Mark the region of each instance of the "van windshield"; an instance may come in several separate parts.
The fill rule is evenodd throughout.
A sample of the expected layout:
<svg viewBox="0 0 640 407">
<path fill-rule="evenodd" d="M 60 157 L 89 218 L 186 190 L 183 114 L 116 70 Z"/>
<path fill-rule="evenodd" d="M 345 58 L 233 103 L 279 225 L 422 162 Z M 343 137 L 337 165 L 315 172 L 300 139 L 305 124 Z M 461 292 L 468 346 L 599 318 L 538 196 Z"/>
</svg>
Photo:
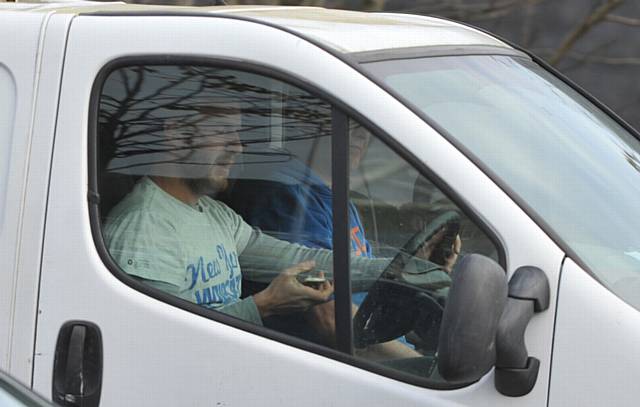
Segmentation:
<svg viewBox="0 0 640 407">
<path fill-rule="evenodd" d="M 627 131 L 586 99 L 532 61 L 521 57 L 486 55 L 436 57 L 386 61 L 364 64 L 365 68 L 381 79 L 468 149 L 542 219 L 575 253 L 590 269 L 603 284 L 637 309 L 640 305 L 640 143 Z"/>
</svg>

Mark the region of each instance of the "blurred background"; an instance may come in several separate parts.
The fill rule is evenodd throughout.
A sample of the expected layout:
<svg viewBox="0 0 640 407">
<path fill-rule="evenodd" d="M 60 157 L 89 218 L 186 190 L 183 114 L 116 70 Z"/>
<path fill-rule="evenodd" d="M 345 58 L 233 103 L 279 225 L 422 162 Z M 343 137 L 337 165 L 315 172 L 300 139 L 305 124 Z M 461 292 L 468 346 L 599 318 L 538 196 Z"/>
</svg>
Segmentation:
<svg viewBox="0 0 640 407">
<path fill-rule="evenodd" d="M 396 12 L 438 16 L 460 21 L 488 30 L 509 41 L 526 48 L 541 57 L 606 104 L 634 127 L 640 130 L 640 64 L 640 0 L 406 0 L 223 0 L 229 5 L 244 4 L 313 6 L 375 12 Z M 219 4 L 222 0 L 124 0 L 129 3 L 191 5 L 202 6 Z"/>
</svg>

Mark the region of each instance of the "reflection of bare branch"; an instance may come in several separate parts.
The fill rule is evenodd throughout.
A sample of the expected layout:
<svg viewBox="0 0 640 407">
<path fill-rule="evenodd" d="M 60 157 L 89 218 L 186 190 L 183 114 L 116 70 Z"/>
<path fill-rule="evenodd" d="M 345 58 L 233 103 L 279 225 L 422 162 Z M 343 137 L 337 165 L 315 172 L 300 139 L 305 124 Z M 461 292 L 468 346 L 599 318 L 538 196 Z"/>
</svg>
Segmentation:
<svg viewBox="0 0 640 407">
<path fill-rule="evenodd" d="M 271 86 L 268 81 L 252 80 L 231 70 L 204 66 L 191 66 L 150 65 L 125 67 L 113 73 L 105 83 L 100 103 L 100 134 L 102 167 L 110 160 L 120 160 L 111 169 L 121 170 L 157 164 L 179 164 L 193 151 L 206 148 L 221 149 L 238 134 L 242 145 L 256 144 L 256 148 L 246 154 L 261 155 L 272 162 L 276 155 L 262 146 L 270 141 L 271 128 L 276 125 L 291 141 L 316 140 L 331 135 L 331 121 L 330 106 L 319 98 L 293 87 Z M 239 111 L 242 115 L 242 123 L 218 122 L 209 118 L 234 116 Z M 171 127 L 171 137 L 167 137 L 167 126 Z M 208 165 L 202 162 L 193 165 Z"/>
<path fill-rule="evenodd" d="M 630 18 L 617 15 L 607 15 L 605 19 L 608 21 L 622 24 L 624 25 L 633 26 L 637 27 L 640 26 L 640 19 Z"/>
<path fill-rule="evenodd" d="M 578 40 L 591 30 L 594 26 L 600 22 L 613 10 L 622 4 L 625 0 L 609 0 L 584 19 L 581 24 L 568 34 L 560 46 L 550 60 L 551 65 L 556 65 L 563 57 L 567 55 Z"/>
</svg>

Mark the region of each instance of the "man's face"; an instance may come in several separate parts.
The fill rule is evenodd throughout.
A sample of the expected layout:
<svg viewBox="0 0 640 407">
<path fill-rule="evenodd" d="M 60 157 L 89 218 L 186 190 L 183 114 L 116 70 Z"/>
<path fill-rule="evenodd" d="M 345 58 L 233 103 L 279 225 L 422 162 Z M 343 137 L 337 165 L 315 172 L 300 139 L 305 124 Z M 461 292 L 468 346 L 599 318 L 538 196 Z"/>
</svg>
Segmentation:
<svg viewBox="0 0 640 407">
<path fill-rule="evenodd" d="M 191 149 L 190 161 L 194 161 L 199 165 L 205 166 L 207 172 L 204 176 L 196 178 L 185 178 L 186 182 L 194 194 L 199 196 L 218 193 L 227 187 L 230 169 L 235 162 L 238 154 L 242 152 L 242 148 L 238 134 L 241 122 L 240 113 L 235 114 L 226 114 L 222 116 L 206 116 L 195 125 L 193 138 L 190 144 Z"/>
</svg>

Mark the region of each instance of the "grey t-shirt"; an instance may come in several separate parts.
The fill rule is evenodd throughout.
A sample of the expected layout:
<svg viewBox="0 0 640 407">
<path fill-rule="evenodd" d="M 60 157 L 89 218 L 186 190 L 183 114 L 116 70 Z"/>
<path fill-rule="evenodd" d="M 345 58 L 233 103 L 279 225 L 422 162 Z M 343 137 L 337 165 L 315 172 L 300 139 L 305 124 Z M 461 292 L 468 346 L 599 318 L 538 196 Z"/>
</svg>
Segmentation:
<svg viewBox="0 0 640 407">
<path fill-rule="evenodd" d="M 174 295 L 209 308 L 220 308 L 231 307 L 227 312 L 259 324 L 261 320 L 255 305 L 251 299 L 240 301 L 241 285 L 242 280 L 238 254 L 244 250 L 253 232 L 250 226 L 224 204 L 203 196 L 198 202 L 198 208 L 191 207 L 160 189 L 151 179 L 144 177 L 135 187 L 110 213 L 104 229 L 105 241 L 111 256 L 125 272 Z"/>
<path fill-rule="evenodd" d="M 332 252 L 324 249 L 313 249 L 276 239 L 251 228 L 239 215 L 222 203 L 207 197 L 201 197 L 193 208 L 167 193 L 145 176 L 124 199 L 110 212 L 104 228 L 105 242 L 111 255 L 119 266 L 127 273 L 142 280 L 146 283 L 171 294 L 203 306 L 216 309 L 245 320 L 258 324 L 262 323 L 257 307 L 251 297 L 240 300 L 242 277 L 267 283 L 283 270 L 305 260 L 315 259 L 317 269 L 325 271 L 328 276 L 332 277 Z M 352 282 L 375 280 L 390 259 L 369 259 L 361 257 L 352 257 Z M 448 281 L 449 277 L 443 272 L 431 271 L 427 281 Z M 420 269 L 430 268 L 432 264 L 424 262 L 418 265 Z"/>
</svg>

